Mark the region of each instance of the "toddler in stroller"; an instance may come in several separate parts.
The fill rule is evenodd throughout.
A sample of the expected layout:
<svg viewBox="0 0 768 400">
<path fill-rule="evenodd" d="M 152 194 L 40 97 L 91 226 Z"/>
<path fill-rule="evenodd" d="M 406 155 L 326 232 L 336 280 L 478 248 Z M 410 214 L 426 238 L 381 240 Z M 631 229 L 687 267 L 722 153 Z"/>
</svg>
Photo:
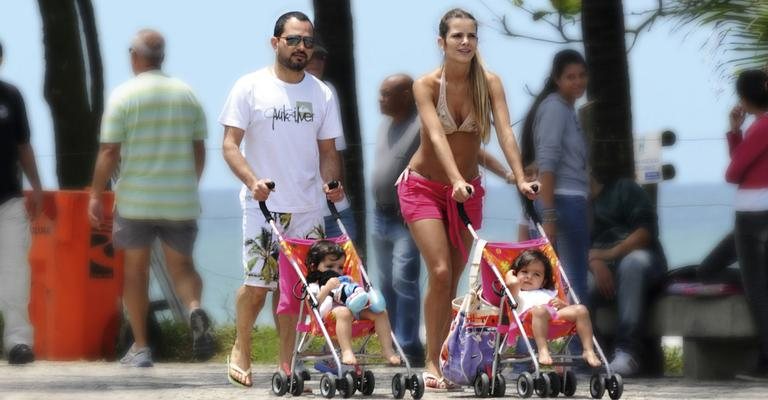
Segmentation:
<svg viewBox="0 0 768 400">
<path fill-rule="evenodd" d="M 592 341 L 593 333 L 589 313 L 586 307 L 581 304 L 567 304 L 558 297 L 555 289 L 551 263 L 547 256 L 539 250 L 531 249 L 522 252 L 514 261 L 511 268 L 505 275 L 505 282 L 518 304 L 517 310 L 520 314 L 520 319 L 525 320 L 528 313 L 531 313 L 532 333 L 538 349 L 538 360 L 541 365 L 553 365 L 547 342 L 550 320 L 559 319 L 575 323 L 577 333 L 582 344 L 583 350 L 582 356 L 589 366 L 598 368 L 601 364 L 599 357 L 595 353 Z"/>
<path fill-rule="evenodd" d="M 359 285 L 350 276 L 342 275 L 345 258 L 345 251 L 337 244 L 328 240 L 319 240 L 310 247 L 307 256 L 306 265 L 309 271 L 307 276 L 308 290 L 315 294 L 320 305 L 319 311 L 323 319 L 332 313 L 336 321 L 336 335 L 341 351 L 343 364 L 354 365 L 358 363 L 352 348 L 352 319 L 366 319 L 374 321 L 375 329 L 382 347 L 382 354 L 390 365 L 399 365 L 402 361 L 393 348 L 391 329 L 382 296 L 369 296 L 363 287 Z"/>
</svg>

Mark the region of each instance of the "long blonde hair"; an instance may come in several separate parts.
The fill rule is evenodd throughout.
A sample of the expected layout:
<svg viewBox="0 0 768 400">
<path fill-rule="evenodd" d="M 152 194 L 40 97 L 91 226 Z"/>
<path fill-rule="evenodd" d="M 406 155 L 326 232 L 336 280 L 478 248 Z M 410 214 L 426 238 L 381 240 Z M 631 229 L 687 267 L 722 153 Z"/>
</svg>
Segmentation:
<svg viewBox="0 0 768 400">
<path fill-rule="evenodd" d="M 490 137 L 490 121 L 491 107 L 490 94 L 484 64 L 477 50 L 470 63 L 469 78 L 472 90 L 471 91 L 473 107 L 481 139 L 486 144 Z M 439 34 L 445 41 L 448 31 L 448 20 L 455 18 L 467 18 L 473 20 L 477 29 L 477 21 L 471 13 L 459 8 L 454 8 L 446 13 L 441 19 L 439 26 Z"/>
</svg>

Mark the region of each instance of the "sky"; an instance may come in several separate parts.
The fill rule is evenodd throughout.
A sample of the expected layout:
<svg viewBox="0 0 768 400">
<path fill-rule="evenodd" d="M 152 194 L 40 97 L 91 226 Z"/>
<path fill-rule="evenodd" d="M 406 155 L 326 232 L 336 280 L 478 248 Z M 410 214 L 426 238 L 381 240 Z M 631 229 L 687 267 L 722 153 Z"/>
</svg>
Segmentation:
<svg viewBox="0 0 768 400">
<path fill-rule="evenodd" d="M 285 11 L 300 10 L 312 17 L 311 1 L 285 0 L 278 1 L 234 0 L 221 1 L 157 0 L 93 0 L 104 67 L 106 92 L 132 77 L 127 49 L 135 32 L 146 27 L 158 29 L 167 39 L 166 72 L 187 82 L 194 88 L 207 114 L 209 132 L 207 165 L 201 184 L 202 189 L 234 188 L 239 184 L 223 161 L 220 150 L 223 130 L 216 120 L 229 91 L 238 77 L 275 62 L 269 42 L 276 18 Z M 436 39 L 439 19 L 446 10 L 458 6 L 472 12 L 480 22 L 479 49 L 488 67 L 500 76 L 504 84 L 513 121 L 521 119 L 532 101 L 531 91 L 539 91 L 550 68 L 552 55 L 565 46 L 507 37 L 498 32 L 498 16 L 505 15 L 510 25 L 536 35 L 551 35 L 551 29 L 512 7 L 507 0 L 470 1 L 410 0 L 371 1 L 352 0 L 358 95 L 367 177 L 370 173 L 377 128 L 381 120 L 377 100 L 379 84 L 388 75 L 401 72 L 417 77 L 437 67 L 441 61 Z M 679 30 L 675 21 L 661 21 L 642 34 L 629 56 L 634 130 L 637 137 L 670 128 L 677 134 L 678 144 L 664 151 L 663 159 L 675 165 L 678 183 L 723 182 L 723 172 L 727 164 L 726 144 L 723 139 L 728 111 L 735 102 L 731 80 L 716 72 L 707 28 L 686 27 Z M 26 100 L 43 186 L 49 189 L 56 188 L 53 135 L 49 109 L 43 97 L 44 64 L 41 21 L 36 0 L 0 0 L 0 37 L 5 49 L 5 62 L 0 68 L 0 78 L 18 86 Z M 649 9 L 654 2 L 650 0 L 624 0 L 626 12 Z M 493 140 L 488 149 L 501 155 Z M 580 42 L 568 46 L 582 51 Z"/>
</svg>

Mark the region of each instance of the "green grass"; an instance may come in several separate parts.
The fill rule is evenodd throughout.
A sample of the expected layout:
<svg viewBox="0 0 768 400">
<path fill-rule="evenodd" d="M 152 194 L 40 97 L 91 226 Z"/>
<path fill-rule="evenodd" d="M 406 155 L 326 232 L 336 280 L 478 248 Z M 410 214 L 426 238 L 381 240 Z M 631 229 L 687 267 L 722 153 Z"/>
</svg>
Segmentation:
<svg viewBox="0 0 768 400">
<path fill-rule="evenodd" d="M 664 372 L 665 376 L 682 376 L 683 371 L 682 347 L 673 347 L 663 346 L 664 356 Z"/>
<path fill-rule="evenodd" d="M 191 349 L 191 338 L 189 327 L 185 324 L 176 323 L 171 320 L 161 320 L 160 324 L 162 343 L 156 355 L 157 360 L 172 362 L 187 362 L 192 360 Z M 252 330 L 252 362 L 259 364 L 277 364 L 279 340 L 275 327 L 261 326 Z M 214 334 L 217 346 L 217 352 L 213 360 L 224 361 L 233 345 L 235 337 L 235 328 L 233 324 L 215 327 Z M 672 347 L 664 346 L 664 372 L 666 376 L 682 376 L 683 370 L 682 351 L 681 347 Z M 368 344 L 367 349 L 371 354 L 380 354 L 380 345 L 374 336 Z M 314 338 L 310 346 L 311 350 L 319 350 L 325 342 L 322 338 Z M 562 342 L 557 341 L 551 344 L 552 349 L 563 346 Z M 2 315 L 0 315 L 0 332 L 2 332 L 3 324 Z M 355 340 L 355 348 L 360 345 L 360 340 Z M 0 335 L 0 348 L 2 348 L 2 335 Z"/>
</svg>

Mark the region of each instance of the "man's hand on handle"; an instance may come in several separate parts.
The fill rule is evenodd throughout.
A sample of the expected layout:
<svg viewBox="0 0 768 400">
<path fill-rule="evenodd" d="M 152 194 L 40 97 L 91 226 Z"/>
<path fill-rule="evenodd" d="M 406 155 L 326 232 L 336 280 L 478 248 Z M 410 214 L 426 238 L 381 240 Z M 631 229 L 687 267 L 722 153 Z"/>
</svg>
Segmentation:
<svg viewBox="0 0 768 400">
<path fill-rule="evenodd" d="M 250 193 L 251 191 L 252 196 L 255 201 L 266 201 L 270 193 L 274 190 L 269 187 L 269 185 L 272 181 L 268 178 L 267 178 L 257 180 L 248 186 Z"/>
<path fill-rule="evenodd" d="M 323 190 L 326 195 L 327 200 L 335 203 L 341 201 L 344 197 L 344 192 L 343 185 L 338 181 L 332 181 L 323 185 Z"/>
</svg>

